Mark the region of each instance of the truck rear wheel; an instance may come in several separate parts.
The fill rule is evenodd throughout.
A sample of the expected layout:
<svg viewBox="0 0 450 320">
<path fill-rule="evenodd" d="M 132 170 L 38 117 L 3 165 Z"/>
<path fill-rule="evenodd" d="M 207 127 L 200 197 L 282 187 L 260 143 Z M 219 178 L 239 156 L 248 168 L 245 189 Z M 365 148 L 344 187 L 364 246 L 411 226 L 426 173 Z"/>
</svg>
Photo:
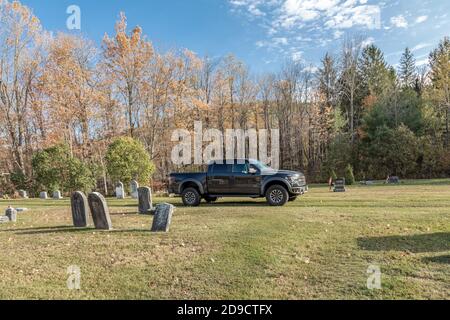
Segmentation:
<svg viewBox="0 0 450 320">
<path fill-rule="evenodd" d="M 284 206 L 289 200 L 289 195 L 287 189 L 280 185 L 275 185 L 271 187 L 266 191 L 266 198 L 268 203 L 272 206 Z"/>
<path fill-rule="evenodd" d="M 201 201 L 201 197 L 199 193 L 196 189 L 192 188 L 186 188 L 182 193 L 182 197 L 183 203 L 185 206 L 189 206 L 194 207 L 199 206 Z"/>
</svg>

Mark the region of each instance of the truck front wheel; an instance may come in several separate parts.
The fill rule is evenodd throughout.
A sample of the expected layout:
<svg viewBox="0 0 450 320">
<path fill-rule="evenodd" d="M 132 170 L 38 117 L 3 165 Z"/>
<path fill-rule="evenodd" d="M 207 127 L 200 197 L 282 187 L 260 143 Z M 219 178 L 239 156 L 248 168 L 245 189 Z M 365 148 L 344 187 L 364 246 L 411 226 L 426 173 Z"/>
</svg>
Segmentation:
<svg viewBox="0 0 450 320">
<path fill-rule="evenodd" d="M 201 197 L 199 193 L 196 189 L 192 188 L 188 188 L 183 191 L 182 196 L 183 203 L 185 206 L 189 206 L 194 207 L 199 206 L 201 201 Z"/>
<path fill-rule="evenodd" d="M 272 206 L 284 206 L 289 200 L 289 195 L 287 189 L 280 185 L 274 185 L 269 188 L 266 192 L 266 198 L 268 203 Z"/>
</svg>

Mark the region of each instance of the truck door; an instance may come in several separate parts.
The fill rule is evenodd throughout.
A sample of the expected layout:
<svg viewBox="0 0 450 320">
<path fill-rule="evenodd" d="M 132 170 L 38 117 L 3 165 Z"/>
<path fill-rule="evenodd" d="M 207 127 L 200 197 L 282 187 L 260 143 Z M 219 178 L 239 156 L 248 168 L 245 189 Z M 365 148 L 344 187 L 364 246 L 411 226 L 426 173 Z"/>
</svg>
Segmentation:
<svg viewBox="0 0 450 320">
<path fill-rule="evenodd" d="M 261 176 L 259 172 L 255 174 L 251 174 L 249 171 L 250 165 L 247 163 L 243 164 L 237 164 L 233 165 L 232 175 L 233 175 L 231 190 L 232 194 L 247 195 L 259 195 L 260 193 L 261 180 Z"/>
<path fill-rule="evenodd" d="M 217 194 L 219 195 L 224 194 L 231 194 L 230 190 L 232 177 L 232 165 L 226 164 L 214 164 L 209 166 L 207 179 L 208 185 L 208 194 Z"/>
</svg>

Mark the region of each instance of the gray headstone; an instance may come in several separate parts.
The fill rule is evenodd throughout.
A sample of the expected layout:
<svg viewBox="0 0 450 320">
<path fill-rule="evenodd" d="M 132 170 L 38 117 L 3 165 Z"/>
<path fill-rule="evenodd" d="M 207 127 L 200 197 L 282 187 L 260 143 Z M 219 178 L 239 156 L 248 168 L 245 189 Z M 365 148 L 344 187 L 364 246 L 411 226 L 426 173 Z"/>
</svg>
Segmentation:
<svg viewBox="0 0 450 320">
<path fill-rule="evenodd" d="M 339 179 L 337 179 L 334 184 L 334 192 L 346 192 L 345 183 L 345 179 L 343 178 Z"/>
<path fill-rule="evenodd" d="M 0 224 L 7 223 L 11 222 L 10 221 L 10 219 L 6 216 L 0 216 Z"/>
<path fill-rule="evenodd" d="M 397 176 L 391 176 L 393 177 L 389 177 L 388 180 L 388 184 L 399 184 L 400 182 L 400 178 Z"/>
<path fill-rule="evenodd" d="M 29 210 L 28 208 L 15 208 L 15 209 L 18 213 L 23 212 L 25 212 Z"/>
<path fill-rule="evenodd" d="M 154 210 L 152 202 L 152 192 L 150 188 L 146 187 L 142 187 L 138 189 L 139 209 L 139 214 L 149 214 L 153 212 Z"/>
<path fill-rule="evenodd" d="M 130 185 L 131 197 L 134 199 L 138 199 L 138 195 L 139 183 L 137 181 L 133 180 Z"/>
<path fill-rule="evenodd" d="M 153 222 L 151 231 L 154 232 L 169 232 L 169 230 L 172 218 L 173 213 L 175 209 L 173 205 L 165 203 L 157 205 L 157 206 Z"/>
<path fill-rule="evenodd" d="M 74 192 L 71 198 L 71 207 L 74 226 L 74 227 L 79 228 L 83 228 L 87 227 L 88 223 L 88 207 L 89 209 L 87 197 L 81 192 Z"/>
<path fill-rule="evenodd" d="M 20 190 L 19 192 L 19 196 L 22 198 L 27 199 L 29 198 L 27 192 L 24 190 Z"/>
<path fill-rule="evenodd" d="M 111 221 L 108 207 L 105 198 L 99 193 L 91 193 L 88 197 L 88 201 L 94 224 L 96 229 L 105 230 L 112 230 L 112 225 Z"/>
<path fill-rule="evenodd" d="M 9 221 L 13 222 L 17 222 L 17 212 L 16 210 L 12 208 L 8 208 L 7 210 L 6 208 L 5 216 L 8 217 Z"/>
<path fill-rule="evenodd" d="M 125 193 L 124 186 L 122 182 L 118 182 L 116 185 L 116 198 L 119 199 L 125 199 Z"/>
<path fill-rule="evenodd" d="M 59 200 L 63 199 L 63 198 L 60 191 L 55 191 L 53 194 L 53 199 L 55 200 Z"/>
<path fill-rule="evenodd" d="M 40 199 L 46 200 L 47 198 L 48 200 L 48 193 L 46 192 L 41 192 L 40 195 Z"/>
</svg>

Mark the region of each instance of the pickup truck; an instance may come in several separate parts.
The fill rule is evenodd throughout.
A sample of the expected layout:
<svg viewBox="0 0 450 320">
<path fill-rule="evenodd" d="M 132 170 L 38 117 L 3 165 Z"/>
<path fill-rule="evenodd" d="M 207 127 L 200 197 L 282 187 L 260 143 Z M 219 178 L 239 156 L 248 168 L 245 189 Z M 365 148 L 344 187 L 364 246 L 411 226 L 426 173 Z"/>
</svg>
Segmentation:
<svg viewBox="0 0 450 320">
<path fill-rule="evenodd" d="M 181 196 L 185 206 L 199 206 L 203 198 L 208 203 L 216 202 L 219 198 L 230 197 L 241 197 L 260 198 L 265 197 L 269 205 L 274 206 L 282 206 L 307 192 L 308 188 L 304 174 L 298 172 L 290 171 L 274 170 L 255 160 L 225 160 L 220 162 L 216 161 L 209 163 L 207 172 L 199 173 L 172 173 L 169 177 L 169 193 Z"/>
</svg>

